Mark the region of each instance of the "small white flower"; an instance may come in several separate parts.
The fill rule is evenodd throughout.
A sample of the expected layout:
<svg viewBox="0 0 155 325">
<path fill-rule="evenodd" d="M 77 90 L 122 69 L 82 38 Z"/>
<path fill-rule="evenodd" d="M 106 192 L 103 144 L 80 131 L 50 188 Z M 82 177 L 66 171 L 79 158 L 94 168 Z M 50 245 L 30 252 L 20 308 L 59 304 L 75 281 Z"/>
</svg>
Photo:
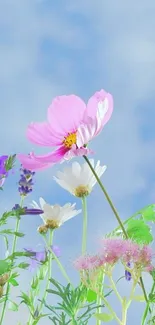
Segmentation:
<svg viewBox="0 0 155 325">
<path fill-rule="evenodd" d="M 39 216 L 43 219 L 45 225 L 49 228 L 53 228 L 52 229 L 60 227 L 63 223 L 77 215 L 82 211 L 80 210 L 75 210 L 74 208 L 76 204 L 71 205 L 70 203 L 66 204 L 63 206 L 61 206 L 57 204 L 52 206 L 52 205 L 47 204 L 43 198 L 39 198 L 40 206 L 34 201 L 32 201 L 32 206 L 36 208 L 40 208 L 45 212 Z"/>
<path fill-rule="evenodd" d="M 71 167 L 66 167 L 63 172 L 58 171 L 57 173 L 57 177 L 54 177 L 55 181 L 62 187 L 68 191 L 72 194 L 78 197 L 80 197 L 87 196 L 92 190 L 97 181 L 91 170 L 89 166 L 86 162 L 81 165 L 77 162 L 73 162 Z M 94 168 L 94 160 L 90 158 L 90 162 L 98 176 L 100 178 L 105 171 L 107 167 L 105 166 L 101 166 L 99 160 Z"/>
</svg>

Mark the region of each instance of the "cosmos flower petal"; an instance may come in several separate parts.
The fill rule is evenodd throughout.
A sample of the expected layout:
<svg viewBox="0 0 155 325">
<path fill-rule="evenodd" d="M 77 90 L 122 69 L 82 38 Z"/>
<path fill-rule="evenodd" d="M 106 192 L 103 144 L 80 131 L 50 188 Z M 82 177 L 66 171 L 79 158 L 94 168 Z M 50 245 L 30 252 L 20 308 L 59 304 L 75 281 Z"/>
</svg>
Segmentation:
<svg viewBox="0 0 155 325">
<path fill-rule="evenodd" d="M 53 165 L 54 163 L 59 162 L 63 159 L 63 157 L 66 152 L 66 148 L 65 148 L 61 146 L 56 150 L 52 152 L 42 155 L 37 156 L 32 153 L 30 155 L 18 154 L 18 157 L 23 166 L 23 167 L 27 168 L 31 170 L 40 170 L 48 167 Z"/>
<path fill-rule="evenodd" d="M 97 124 L 97 120 L 95 117 L 94 121 L 92 118 L 91 121 L 90 120 L 89 124 L 81 124 L 78 129 L 77 132 L 77 139 L 76 144 L 77 142 L 77 147 L 80 148 L 89 143 L 89 142 L 95 135 L 98 129 Z"/>
<path fill-rule="evenodd" d="M 41 170 L 46 168 L 52 165 L 51 163 L 46 163 L 42 162 L 37 159 L 37 156 L 33 155 L 18 154 L 17 156 L 21 163 L 23 167 L 32 171 L 37 170 Z"/>
<path fill-rule="evenodd" d="M 76 130 L 82 120 L 84 112 L 85 112 L 86 108 L 86 106 L 82 99 L 77 96 L 73 95 L 68 95 L 70 96 L 59 96 L 55 98 L 52 102 L 52 103 L 48 109 L 48 120 L 51 126 L 53 133 L 60 134 L 63 138 L 65 133 L 76 132 Z"/>
<path fill-rule="evenodd" d="M 87 155 L 86 156 L 89 154 L 93 154 L 94 153 L 91 149 L 84 147 L 78 148 L 74 145 L 73 145 L 71 150 L 67 151 L 63 158 L 65 159 L 63 160 L 70 160 L 75 157 Z"/>
<path fill-rule="evenodd" d="M 28 126 L 27 131 L 27 138 L 33 143 L 38 144 L 36 145 L 49 146 L 47 147 L 61 145 L 62 141 L 61 136 L 60 138 L 54 134 L 52 132 L 50 124 L 46 122 L 41 122 L 43 123 L 32 123 Z"/>
<path fill-rule="evenodd" d="M 108 107 L 104 113 L 104 120 L 102 125 L 105 125 L 107 123 L 111 116 L 113 109 L 113 99 L 111 95 L 112 94 L 107 93 L 105 90 L 101 89 L 101 90 L 95 93 L 89 100 L 87 105 L 88 115 L 89 116 L 94 118 L 95 117 L 97 112 L 97 109 L 100 105 L 100 109 L 105 99 L 108 101 Z"/>
</svg>

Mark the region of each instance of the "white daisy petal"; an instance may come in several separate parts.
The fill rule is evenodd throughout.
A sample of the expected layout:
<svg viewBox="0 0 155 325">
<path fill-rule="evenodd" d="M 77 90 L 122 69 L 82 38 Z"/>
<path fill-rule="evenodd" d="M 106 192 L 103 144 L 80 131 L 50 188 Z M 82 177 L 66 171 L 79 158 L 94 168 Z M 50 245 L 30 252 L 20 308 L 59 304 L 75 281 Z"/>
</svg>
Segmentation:
<svg viewBox="0 0 155 325">
<path fill-rule="evenodd" d="M 68 203 L 63 206 L 61 206 L 57 204 L 53 205 L 53 206 L 47 203 L 46 202 L 43 198 L 40 198 L 40 204 L 42 209 L 44 212 L 44 213 L 40 215 L 45 224 L 46 229 L 50 228 L 53 229 L 57 228 L 63 224 L 63 223 L 72 218 L 81 212 L 81 210 L 75 210 L 75 204 Z M 34 200 L 32 203 L 32 206 L 39 208 L 41 207 L 39 206 Z"/>
<path fill-rule="evenodd" d="M 89 166 L 86 162 L 81 165 L 77 162 L 73 162 L 71 166 L 64 169 L 63 172 L 59 172 L 57 173 L 57 177 L 54 177 L 54 180 L 62 187 L 68 191 L 72 194 L 78 197 L 82 197 L 88 195 L 92 190 L 92 189 L 97 182 L 95 177 Z M 89 159 L 91 164 L 98 176 L 100 178 L 105 171 L 107 167 L 106 166 L 102 166 L 100 165 L 100 161 L 97 161 L 96 166 L 94 160 L 95 159 Z"/>
</svg>

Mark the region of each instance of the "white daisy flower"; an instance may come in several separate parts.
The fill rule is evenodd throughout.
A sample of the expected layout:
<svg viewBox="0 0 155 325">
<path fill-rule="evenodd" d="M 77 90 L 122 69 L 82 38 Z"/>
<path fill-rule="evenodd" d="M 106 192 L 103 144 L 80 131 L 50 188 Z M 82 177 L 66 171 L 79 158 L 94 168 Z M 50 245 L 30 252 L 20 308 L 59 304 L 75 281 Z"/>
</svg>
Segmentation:
<svg viewBox="0 0 155 325">
<path fill-rule="evenodd" d="M 80 197 L 87 196 L 92 190 L 97 181 L 91 170 L 89 166 L 86 162 L 81 165 L 77 162 L 73 162 L 71 167 L 66 167 L 63 172 L 58 171 L 57 173 L 57 177 L 54 177 L 54 180 L 62 187 L 68 191 L 75 196 Z M 106 166 L 102 166 L 100 165 L 100 161 L 96 161 L 98 162 L 94 168 L 94 159 L 90 159 L 90 162 L 98 176 L 100 178 L 105 171 L 107 167 Z"/>
<path fill-rule="evenodd" d="M 52 206 L 52 205 L 47 204 L 43 198 L 40 198 L 39 200 L 40 206 L 34 201 L 32 201 L 32 206 L 36 208 L 40 208 L 45 212 L 39 216 L 43 219 L 45 226 L 47 226 L 49 228 L 54 229 L 60 227 L 63 223 L 77 215 L 82 211 L 80 210 L 75 210 L 74 208 L 76 204 L 70 205 L 72 204 L 68 203 L 63 206 L 61 206 L 57 204 Z"/>
</svg>

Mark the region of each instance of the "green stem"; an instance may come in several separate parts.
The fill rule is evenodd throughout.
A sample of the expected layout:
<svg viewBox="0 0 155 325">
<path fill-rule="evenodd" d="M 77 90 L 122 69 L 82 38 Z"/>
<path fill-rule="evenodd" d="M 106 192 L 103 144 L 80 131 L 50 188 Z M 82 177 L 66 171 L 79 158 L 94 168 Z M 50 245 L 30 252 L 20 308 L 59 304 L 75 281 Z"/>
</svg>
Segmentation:
<svg viewBox="0 0 155 325">
<path fill-rule="evenodd" d="M 40 312 L 41 310 L 47 295 L 47 290 L 49 287 L 50 283 L 49 279 L 51 278 L 52 270 L 52 256 L 53 255 L 49 254 L 48 262 L 48 266 L 47 279 L 46 285 L 44 293 L 42 300 L 42 301 L 38 310 L 40 314 Z M 49 247 L 51 247 L 53 240 L 53 230 L 50 230 L 49 239 Z"/>
<path fill-rule="evenodd" d="M 111 287 L 115 293 L 117 297 L 121 304 L 123 303 L 123 300 L 120 295 L 115 284 L 113 280 L 112 275 L 109 275 L 110 283 L 111 283 Z"/>
<path fill-rule="evenodd" d="M 150 305 L 150 301 L 148 301 L 145 309 L 144 312 L 142 319 L 142 321 L 141 325 L 144 325 L 145 321 L 146 320 Z M 154 280 L 151 290 L 150 295 L 152 295 L 154 291 L 155 287 L 155 282 Z"/>
<path fill-rule="evenodd" d="M 2 325 L 4 317 L 5 317 L 6 306 L 7 302 L 10 289 L 10 284 L 11 283 L 7 282 L 6 292 L 5 296 L 5 300 L 4 302 L 2 311 L 0 321 L 0 325 Z M 13 255 L 15 251 L 16 247 L 17 240 L 17 236 L 15 234 L 14 236 L 12 250 L 11 255 Z M 19 230 L 20 221 L 20 217 L 16 217 L 16 221 L 15 232 L 18 232 Z M 10 275 L 11 277 L 11 272 Z"/>
<path fill-rule="evenodd" d="M 82 243 L 82 254 L 84 255 L 86 253 L 87 241 L 87 204 L 86 197 L 84 197 L 82 198 L 82 202 L 83 218 L 83 228 Z"/>
<path fill-rule="evenodd" d="M 128 302 L 127 303 L 126 298 L 122 299 L 122 325 L 126 325 L 127 319 L 127 313 L 130 305 L 132 301 L 136 286 L 136 282 L 133 282 L 133 283 L 130 295 Z"/>
<path fill-rule="evenodd" d="M 128 309 L 124 301 L 124 307 L 122 304 L 122 325 L 126 325 L 127 317 L 127 313 Z"/>
<path fill-rule="evenodd" d="M 103 192 L 113 212 L 120 226 L 120 227 L 122 230 L 126 239 L 128 239 L 128 235 L 121 220 L 117 211 L 110 198 L 101 181 L 100 180 L 100 179 L 94 169 L 89 160 L 86 156 L 83 156 L 86 161 L 88 164 L 97 181 L 101 188 L 101 189 Z M 144 285 L 142 278 L 143 277 L 140 277 L 140 281 L 141 287 L 143 291 L 146 302 L 148 302 L 148 300 Z M 151 310 L 149 307 L 149 311 L 151 312 Z"/>
<path fill-rule="evenodd" d="M 103 288 L 103 280 L 105 275 L 103 272 L 99 278 L 99 283 L 100 287 L 99 291 L 101 295 L 102 294 Z M 97 309 L 97 313 L 101 313 L 102 309 L 101 305 L 102 301 L 101 296 L 97 296 L 97 304 L 99 307 Z M 101 325 L 101 320 L 98 320 L 97 318 L 96 325 Z"/>
<path fill-rule="evenodd" d="M 56 261 L 60 269 L 60 270 L 68 283 L 70 283 L 73 289 L 74 289 L 74 287 L 71 282 L 69 277 L 68 276 L 65 270 L 60 261 L 54 253 L 51 248 L 48 244 L 46 237 L 47 236 L 43 236 L 45 242 L 48 249 L 52 255 L 53 257 Z"/>
<path fill-rule="evenodd" d="M 123 232 L 126 239 L 128 238 L 128 236 L 125 229 L 123 224 L 115 207 L 112 202 L 110 198 L 101 181 L 100 180 L 100 179 L 94 169 L 89 160 L 86 156 L 83 156 L 86 161 L 88 164 L 96 179 L 101 188 L 101 189 L 103 192 L 111 208 L 114 213 L 119 224 Z"/>
<path fill-rule="evenodd" d="M 105 298 L 104 295 L 101 294 L 100 291 L 96 291 L 97 295 L 102 299 L 100 300 L 103 300 L 105 305 L 109 310 L 111 314 L 118 323 L 120 325 L 122 325 L 120 320 L 117 316 L 110 304 Z M 94 289 L 92 288 L 91 288 L 92 290 Z"/>
</svg>

